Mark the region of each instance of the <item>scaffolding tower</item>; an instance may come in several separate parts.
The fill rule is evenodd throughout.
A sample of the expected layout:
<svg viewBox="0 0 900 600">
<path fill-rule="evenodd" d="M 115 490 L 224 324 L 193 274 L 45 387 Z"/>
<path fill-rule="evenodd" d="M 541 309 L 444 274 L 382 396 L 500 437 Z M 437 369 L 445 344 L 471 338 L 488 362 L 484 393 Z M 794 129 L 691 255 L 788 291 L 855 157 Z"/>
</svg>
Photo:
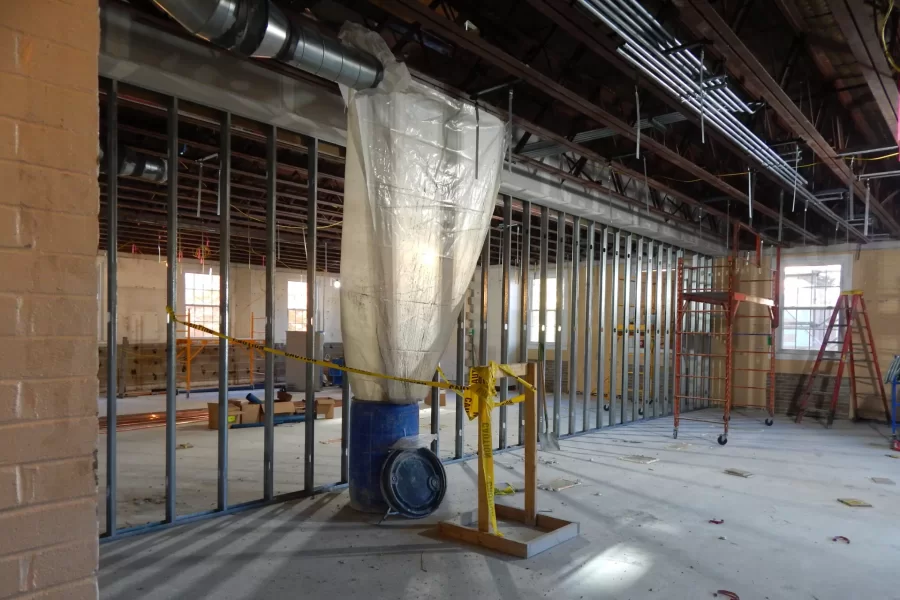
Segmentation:
<svg viewBox="0 0 900 600">
<path fill-rule="evenodd" d="M 719 405 L 723 407 L 723 433 L 717 438 L 720 445 L 727 444 L 731 409 L 736 408 L 762 408 L 759 403 L 751 402 L 751 396 L 760 392 L 765 395 L 766 425 L 771 426 L 774 418 L 775 364 L 774 334 L 778 324 L 778 291 L 780 272 L 780 249 L 776 249 L 774 268 L 770 269 L 770 277 L 764 279 L 761 252 L 758 247 L 755 264 L 732 256 L 711 266 L 685 265 L 683 259 L 678 259 L 674 377 L 674 426 L 673 437 L 677 439 L 680 420 L 715 423 L 719 421 L 701 417 L 682 417 L 682 411 Z M 749 269 L 755 267 L 757 276 L 749 279 L 739 278 L 740 263 Z M 764 290 L 762 294 L 747 293 L 736 289 L 747 285 Z M 741 358 L 741 366 L 736 366 L 735 357 Z M 735 391 L 742 395 L 735 401 Z M 711 323 L 711 328 L 704 327 L 703 323 Z"/>
</svg>

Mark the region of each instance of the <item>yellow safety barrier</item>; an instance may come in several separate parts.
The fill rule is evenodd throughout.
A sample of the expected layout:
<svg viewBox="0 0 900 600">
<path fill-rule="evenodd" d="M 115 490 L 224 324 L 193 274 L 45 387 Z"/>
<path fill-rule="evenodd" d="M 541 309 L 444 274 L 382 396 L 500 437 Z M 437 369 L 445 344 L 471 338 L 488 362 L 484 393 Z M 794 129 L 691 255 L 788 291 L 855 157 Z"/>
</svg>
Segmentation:
<svg viewBox="0 0 900 600">
<path fill-rule="evenodd" d="M 416 379 L 383 374 L 350 367 L 291 353 L 248 340 L 242 340 L 180 318 L 171 307 L 167 306 L 166 311 L 169 319 L 184 326 L 202 331 L 217 338 L 242 346 L 249 350 L 259 351 L 326 368 L 331 368 L 349 373 L 453 391 L 463 397 L 465 411 L 470 420 L 476 419 L 483 410 L 482 426 L 479 436 L 479 453 L 484 469 L 491 526 L 495 535 L 501 536 L 497 526 L 496 518 L 492 438 L 490 415 L 493 408 L 522 402 L 525 398 L 524 394 L 496 403 L 496 378 L 498 373 L 513 378 L 530 391 L 535 391 L 534 387 L 524 379 L 514 374 L 508 366 L 490 362 L 487 366 L 471 367 L 469 386 L 450 383 L 441 369 L 437 367 L 439 377 L 437 381 Z"/>
</svg>

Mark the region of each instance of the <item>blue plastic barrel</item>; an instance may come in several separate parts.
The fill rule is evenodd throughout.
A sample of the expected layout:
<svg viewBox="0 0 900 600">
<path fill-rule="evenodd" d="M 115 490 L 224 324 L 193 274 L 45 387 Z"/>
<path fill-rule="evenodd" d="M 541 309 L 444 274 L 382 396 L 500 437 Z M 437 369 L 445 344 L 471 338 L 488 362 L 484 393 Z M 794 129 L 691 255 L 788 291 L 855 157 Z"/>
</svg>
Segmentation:
<svg viewBox="0 0 900 600">
<path fill-rule="evenodd" d="M 401 404 L 365 401 L 354 398 L 351 404 L 350 415 L 349 462 L 349 490 L 351 507 L 361 512 L 376 513 L 383 513 L 389 509 L 381 490 L 381 469 L 389 453 L 389 447 L 402 437 L 419 435 L 419 403 Z"/>
<path fill-rule="evenodd" d="M 333 368 L 329 368 L 328 375 L 331 380 L 333 385 L 338 387 L 342 386 L 343 382 L 343 378 L 345 375 L 343 371 L 338 369 Z M 337 358 L 332 361 L 335 364 L 343 366 L 344 362 L 343 358 Z"/>
</svg>

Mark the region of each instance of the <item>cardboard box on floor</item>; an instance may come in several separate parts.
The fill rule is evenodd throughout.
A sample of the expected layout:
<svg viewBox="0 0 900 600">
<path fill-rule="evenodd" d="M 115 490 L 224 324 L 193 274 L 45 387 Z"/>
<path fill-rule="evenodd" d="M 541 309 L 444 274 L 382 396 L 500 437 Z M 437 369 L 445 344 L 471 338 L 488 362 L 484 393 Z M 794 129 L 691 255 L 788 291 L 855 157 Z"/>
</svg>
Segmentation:
<svg viewBox="0 0 900 600">
<path fill-rule="evenodd" d="M 323 416 L 327 419 L 333 419 L 336 400 L 334 398 L 322 397 L 316 399 L 315 403 L 317 416 Z M 297 414 L 305 414 L 305 401 L 301 400 L 302 401 L 295 401 L 292 403 L 296 410 Z"/>
<path fill-rule="evenodd" d="M 246 424 L 253 423 L 257 423 L 261 421 L 262 411 L 262 405 L 246 402 L 241 407 L 241 423 Z"/>
<path fill-rule="evenodd" d="M 295 410 L 294 403 L 290 402 L 274 402 L 273 405 L 274 409 L 273 414 L 276 415 L 294 414 Z M 265 405 L 259 405 L 259 420 L 262 420 L 265 413 Z"/>
<path fill-rule="evenodd" d="M 439 407 L 446 407 L 446 395 L 443 391 L 439 395 Z M 431 394 L 429 393 L 424 397 L 424 402 L 426 406 L 431 406 Z"/>
<path fill-rule="evenodd" d="M 229 400 L 228 411 L 228 415 L 227 419 L 229 428 L 235 424 L 241 423 L 241 417 L 242 411 L 240 401 Z M 218 430 L 219 408 L 217 401 L 216 403 L 208 403 L 208 429 L 214 430 Z"/>
</svg>

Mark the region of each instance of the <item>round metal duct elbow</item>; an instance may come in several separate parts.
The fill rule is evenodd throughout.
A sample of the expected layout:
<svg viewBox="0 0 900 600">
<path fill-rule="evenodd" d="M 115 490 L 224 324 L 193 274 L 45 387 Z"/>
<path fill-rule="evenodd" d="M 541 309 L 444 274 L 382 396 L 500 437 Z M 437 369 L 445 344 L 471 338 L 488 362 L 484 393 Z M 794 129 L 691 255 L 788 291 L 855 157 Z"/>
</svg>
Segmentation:
<svg viewBox="0 0 900 600">
<path fill-rule="evenodd" d="M 118 154 L 118 176 L 133 177 L 160 184 L 166 183 L 168 178 L 168 161 L 162 158 L 139 154 L 130 149 L 120 147 Z M 99 159 L 102 165 L 105 154 L 104 150 L 100 148 Z"/>
<path fill-rule="evenodd" d="M 153 0 L 155 4 L 191 33 L 216 45 L 249 57 L 276 59 L 293 67 L 354 89 L 364 89 L 376 86 L 382 78 L 382 65 L 376 58 L 364 52 L 344 46 L 336 39 L 324 36 L 312 25 L 305 23 L 292 23 L 277 6 L 269 0 Z"/>
</svg>

